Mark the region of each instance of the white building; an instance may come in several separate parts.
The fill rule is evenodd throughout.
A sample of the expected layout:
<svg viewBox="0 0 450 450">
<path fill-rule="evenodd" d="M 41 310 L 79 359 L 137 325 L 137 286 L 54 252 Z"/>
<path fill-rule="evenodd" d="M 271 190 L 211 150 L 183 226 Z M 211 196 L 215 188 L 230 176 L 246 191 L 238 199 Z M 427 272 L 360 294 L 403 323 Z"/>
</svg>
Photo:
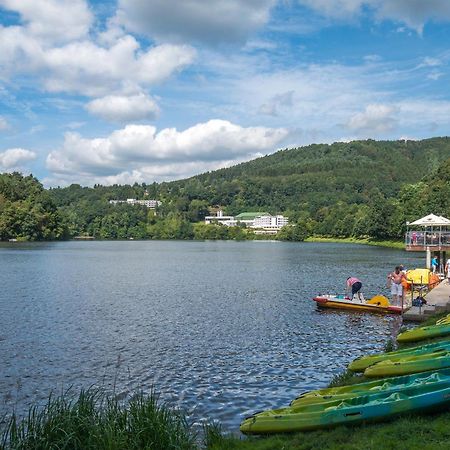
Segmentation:
<svg viewBox="0 0 450 450">
<path fill-rule="evenodd" d="M 205 224 L 216 223 L 221 223 L 227 226 L 235 226 L 239 224 L 244 224 L 246 227 L 267 232 L 270 232 L 275 235 L 282 227 L 288 224 L 288 218 L 281 215 L 273 216 L 264 212 L 250 213 L 244 212 L 235 217 L 231 216 L 224 216 L 222 211 L 220 209 L 215 216 L 205 216 Z"/>
<path fill-rule="evenodd" d="M 272 216 L 267 214 L 267 215 L 258 216 L 254 220 L 251 226 L 252 228 L 272 230 L 279 230 L 284 226 L 288 224 L 288 218 L 281 215 Z"/>
<path fill-rule="evenodd" d="M 140 205 L 145 206 L 148 208 L 154 209 L 162 204 L 160 201 L 150 199 L 146 200 L 129 199 L 125 200 L 110 200 L 109 203 L 111 204 L 126 203 L 132 205 Z"/>
<path fill-rule="evenodd" d="M 224 216 L 222 210 L 219 210 L 216 216 L 206 216 L 205 219 L 205 224 L 218 223 L 220 223 L 226 226 L 236 226 L 237 222 L 233 216 Z"/>
</svg>

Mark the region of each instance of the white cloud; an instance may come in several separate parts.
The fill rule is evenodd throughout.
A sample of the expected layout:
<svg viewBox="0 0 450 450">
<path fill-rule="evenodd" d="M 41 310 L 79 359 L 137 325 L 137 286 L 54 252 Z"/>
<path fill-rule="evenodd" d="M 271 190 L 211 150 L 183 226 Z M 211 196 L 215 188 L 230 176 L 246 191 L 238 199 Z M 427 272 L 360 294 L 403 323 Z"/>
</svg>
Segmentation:
<svg viewBox="0 0 450 450">
<path fill-rule="evenodd" d="M 9 128 L 9 124 L 8 123 L 4 117 L 0 116 L 0 131 L 5 130 Z"/>
<path fill-rule="evenodd" d="M 69 177 L 74 174 L 81 176 L 115 177 L 125 172 L 130 173 L 137 171 L 148 174 L 147 182 L 155 178 L 166 179 L 197 173 L 203 168 L 217 168 L 225 165 L 255 157 L 275 150 L 277 146 L 288 134 L 287 130 L 261 127 L 242 127 L 223 120 L 211 120 L 181 131 L 169 127 L 158 132 L 155 127 L 147 125 L 128 125 L 124 128 L 113 132 L 107 138 L 86 139 L 76 133 L 66 133 L 62 149 L 51 152 L 47 158 L 47 168 L 55 174 Z"/>
<path fill-rule="evenodd" d="M 19 148 L 12 148 L 0 153 L 0 168 L 3 170 L 10 170 L 19 167 L 23 164 L 32 160 L 36 159 L 36 153 L 25 149 Z"/>
<path fill-rule="evenodd" d="M 28 34 L 38 38 L 53 41 L 67 41 L 86 36 L 93 21 L 93 16 L 85 0 L 0 0 L 0 7 L 20 13 L 25 25 Z"/>
<path fill-rule="evenodd" d="M 118 18 L 128 29 L 164 40 L 193 41 L 215 44 L 221 42 L 245 41 L 248 35 L 266 23 L 269 18 L 270 9 L 276 4 L 277 0 L 210 0 L 206 3 L 202 0 L 181 1 L 177 0 L 119 0 Z"/>
<path fill-rule="evenodd" d="M 51 92 L 74 92 L 90 96 L 107 95 L 113 91 L 125 93 L 135 93 L 140 90 L 140 86 L 151 86 L 163 81 L 192 62 L 195 56 L 195 52 L 193 48 L 186 46 L 179 46 L 166 44 L 154 47 L 144 53 L 135 39 L 128 35 L 120 39 L 111 47 L 107 49 L 98 46 L 91 42 L 76 42 L 61 48 L 55 48 L 45 52 L 44 63 L 50 73 L 44 82 L 45 87 Z"/>
<path fill-rule="evenodd" d="M 394 117 L 398 110 L 399 109 L 391 105 L 379 104 L 371 104 L 366 107 L 364 111 L 356 114 L 352 116 L 346 125 L 347 128 L 357 133 L 370 133 L 374 136 L 392 131 L 397 126 L 397 121 Z"/>
<path fill-rule="evenodd" d="M 422 32 L 423 26 L 428 20 L 447 21 L 450 19 L 450 2 L 447 0 L 347 0 L 297 0 L 302 4 L 307 6 L 325 16 L 340 19 L 349 19 L 361 15 L 366 9 L 373 11 L 378 18 L 401 22 L 420 33 Z"/>
<path fill-rule="evenodd" d="M 164 44 L 144 49 L 132 35 L 119 34 L 108 42 L 97 43 L 94 39 L 79 39 L 60 45 L 44 41 L 30 33 L 26 26 L 0 26 L 0 76 L 7 78 L 19 74 L 39 80 L 47 91 L 72 93 L 95 97 L 114 94 L 129 95 L 136 94 L 147 88 L 164 81 L 193 62 L 196 52 L 191 46 Z"/>
<path fill-rule="evenodd" d="M 86 105 L 86 109 L 91 113 L 111 122 L 130 122 L 143 119 L 155 119 L 159 113 L 159 108 L 155 101 L 147 95 L 141 93 L 134 96 L 118 96 L 112 95 L 97 99 L 92 101 Z"/>
</svg>

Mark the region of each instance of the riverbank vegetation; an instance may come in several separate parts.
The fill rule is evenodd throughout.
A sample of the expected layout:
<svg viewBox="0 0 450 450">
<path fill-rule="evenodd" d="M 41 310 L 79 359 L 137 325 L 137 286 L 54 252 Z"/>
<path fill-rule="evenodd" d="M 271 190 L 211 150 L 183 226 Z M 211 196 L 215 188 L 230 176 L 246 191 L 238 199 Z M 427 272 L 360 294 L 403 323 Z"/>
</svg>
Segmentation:
<svg viewBox="0 0 450 450">
<path fill-rule="evenodd" d="M 146 184 L 83 187 L 76 184 L 63 188 L 46 189 L 32 176 L 24 177 L 19 174 L 0 174 L 0 240 L 14 239 L 35 240 L 62 239 L 85 236 L 101 239 L 252 239 L 261 238 L 245 227 L 204 226 L 204 217 L 220 207 L 226 214 L 234 215 L 246 211 L 264 211 L 289 217 L 291 226 L 285 227 L 276 238 L 283 240 L 301 241 L 310 236 L 315 238 L 354 239 L 367 243 L 398 242 L 403 240 L 406 220 L 412 221 L 431 212 L 450 216 L 450 138 L 434 138 L 421 141 L 355 141 L 347 143 L 322 144 L 286 150 L 229 168 L 206 173 L 180 181 Z M 138 205 L 110 204 L 108 200 L 126 200 L 127 198 L 154 199 L 163 203 L 154 210 Z"/>
<path fill-rule="evenodd" d="M 79 393 L 76 398 L 69 391 L 59 396 L 50 396 L 45 407 L 41 408 L 35 407 L 30 408 L 28 416 L 22 419 L 13 416 L 3 422 L 0 437 L 0 449 L 7 450 L 68 449 L 73 450 L 114 450 L 140 450 L 144 449 L 161 450 L 175 449 L 189 450 L 198 448 L 198 436 L 183 414 L 170 409 L 163 404 L 154 393 L 148 395 L 138 394 L 126 404 L 117 400 L 114 396 L 109 396 L 99 390 L 91 389 Z"/>
</svg>

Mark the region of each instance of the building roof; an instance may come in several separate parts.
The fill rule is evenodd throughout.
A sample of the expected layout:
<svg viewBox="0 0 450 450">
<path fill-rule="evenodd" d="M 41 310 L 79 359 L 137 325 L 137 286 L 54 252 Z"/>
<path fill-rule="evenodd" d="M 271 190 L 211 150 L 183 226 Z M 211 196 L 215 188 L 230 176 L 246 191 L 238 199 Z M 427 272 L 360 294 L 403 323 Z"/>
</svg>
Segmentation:
<svg viewBox="0 0 450 450">
<path fill-rule="evenodd" d="M 265 215 L 270 215 L 266 212 L 243 212 L 236 216 L 235 217 L 236 220 L 253 220 L 257 217 Z"/>
<path fill-rule="evenodd" d="M 435 215 L 434 214 L 430 214 L 426 216 L 413 222 L 408 224 L 409 226 L 413 225 L 422 226 L 449 226 L 450 224 L 450 220 L 444 217 Z"/>
</svg>

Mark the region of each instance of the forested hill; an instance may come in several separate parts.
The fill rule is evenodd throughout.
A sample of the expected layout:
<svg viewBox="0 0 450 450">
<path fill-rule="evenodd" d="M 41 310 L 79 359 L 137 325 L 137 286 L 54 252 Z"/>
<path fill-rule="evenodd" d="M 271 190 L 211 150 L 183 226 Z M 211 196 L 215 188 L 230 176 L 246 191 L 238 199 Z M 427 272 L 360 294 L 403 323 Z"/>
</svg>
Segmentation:
<svg viewBox="0 0 450 450">
<path fill-rule="evenodd" d="M 394 197 L 405 183 L 415 183 L 437 170 L 440 164 L 450 157 L 450 138 L 434 138 L 420 141 L 355 141 L 347 143 L 320 144 L 280 151 L 274 154 L 232 167 L 208 173 L 167 185 L 169 192 L 178 196 L 204 199 L 210 203 L 226 206 L 229 213 L 236 213 L 248 208 L 261 209 L 268 209 L 272 212 L 292 210 L 301 210 L 313 215 L 321 208 L 341 202 L 349 204 L 367 204 L 375 190 L 385 197 Z"/>
<path fill-rule="evenodd" d="M 229 168 L 203 174 L 179 181 L 162 183 L 84 187 L 74 184 L 68 187 L 44 190 L 38 180 L 15 173 L 0 175 L 0 240 L 20 238 L 28 240 L 62 238 L 84 235 L 108 239 L 142 238 L 165 239 L 224 239 L 229 238 L 242 239 L 252 237 L 252 233 L 239 227 L 201 225 L 205 215 L 218 207 L 233 215 L 246 211 L 264 211 L 287 214 L 293 226 L 283 230 L 279 238 L 299 240 L 310 234 L 335 237 L 365 237 L 377 239 L 397 239 L 402 237 L 405 230 L 405 222 L 432 213 L 450 216 L 450 138 L 434 138 L 421 141 L 357 141 L 346 143 L 322 144 L 280 151 L 274 154 Z M 155 211 L 141 206 L 108 204 L 111 199 L 124 200 L 128 198 L 147 198 L 159 200 L 163 204 Z"/>
</svg>

